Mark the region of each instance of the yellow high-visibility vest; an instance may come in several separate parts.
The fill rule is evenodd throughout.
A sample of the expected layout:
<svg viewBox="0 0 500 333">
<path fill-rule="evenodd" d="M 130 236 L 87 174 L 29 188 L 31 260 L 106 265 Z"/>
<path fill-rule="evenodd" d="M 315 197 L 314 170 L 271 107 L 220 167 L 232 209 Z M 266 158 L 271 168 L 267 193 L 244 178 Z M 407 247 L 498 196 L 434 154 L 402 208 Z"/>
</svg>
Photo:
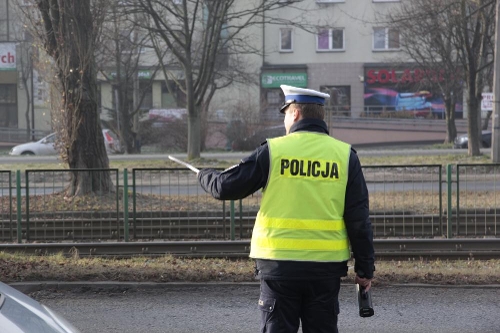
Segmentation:
<svg viewBox="0 0 500 333">
<path fill-rule="evenodd" d="M 350 256 L 349 242 L 343 218 L 350 149 L 350 145 L 321 133 L 298 131 L 285 136 L 268 140 L 270 156 L 270 174 L 268 183 L 263 192 L 260 209 L 258 213 L 252 236 L 250 257 L 262 259 L 327 262 L 339 262 L 348 260 Z"/>
</svg>

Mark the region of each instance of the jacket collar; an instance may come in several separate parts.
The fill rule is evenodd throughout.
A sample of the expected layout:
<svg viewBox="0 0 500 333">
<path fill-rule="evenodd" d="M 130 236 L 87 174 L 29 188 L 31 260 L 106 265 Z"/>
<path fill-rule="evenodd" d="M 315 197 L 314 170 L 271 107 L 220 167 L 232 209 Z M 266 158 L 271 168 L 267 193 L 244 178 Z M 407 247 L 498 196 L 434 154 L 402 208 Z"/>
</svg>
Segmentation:
<svg viewBox="0 0 500 333">
<path fill-rule="evenodd" d="M 292 125 L 290 129 L 290 133 L 296 132 L 299 131 L 304 131 L 317 132 L 329 134 L 329 132 L 326 123 L 322 120 L 306 118 L 307 119 L 302 119 Z"/>
</svg>

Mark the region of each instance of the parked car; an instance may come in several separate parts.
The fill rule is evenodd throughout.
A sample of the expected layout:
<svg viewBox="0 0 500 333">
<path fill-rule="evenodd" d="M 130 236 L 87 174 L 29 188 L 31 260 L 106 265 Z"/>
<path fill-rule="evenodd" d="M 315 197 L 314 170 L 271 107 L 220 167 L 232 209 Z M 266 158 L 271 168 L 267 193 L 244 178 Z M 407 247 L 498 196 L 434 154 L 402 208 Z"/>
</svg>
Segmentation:
<svg viewBox="0 0 500 333">
<path fill-rule="evenodd" d="M 35 332 L 52 333 L 79 333 L 80 331 L 72 325 L 60 315 L 53 310 L 10 286 L 4 283 L 0 282 L 0 332 L 5 333 L 31 333 Z"/>
<path fill-rule="evenodd" d="M 464 134 L 457 136 L 454 141 L 454 148 L 468 148 L 468 134 Z M 487 148 L 491 147 L 492 132 L 488 130 L 483 130 L 481 136 L 481 143 L 482 147 Z"/>
<path fill-rule="evenodd" d="M 285 125 L 277 125 L 279 126 L 274 126 L 261 129 L 255 132 L 250 136 L 246 138 L 234 140 L 232 144 L 232 150 L 253 150 L 269 138 L 271 138 L 286 135 Z"/>
<path fill-rule="evenodd" d="M 53 133 L 39 140 L 34 142 L 30 142 L 18 145 L 12 148 L 9 154 L 12 155 L 57 155 L 58 152 L 55 146 L 56 140 L 56 133 Z M 106 150 L 108 154 L 121 153 L 122 151 L 121 145 L 117 135 L 108 129 L 103 129 L 102 132 L 103 133 Z"/>
</svg>

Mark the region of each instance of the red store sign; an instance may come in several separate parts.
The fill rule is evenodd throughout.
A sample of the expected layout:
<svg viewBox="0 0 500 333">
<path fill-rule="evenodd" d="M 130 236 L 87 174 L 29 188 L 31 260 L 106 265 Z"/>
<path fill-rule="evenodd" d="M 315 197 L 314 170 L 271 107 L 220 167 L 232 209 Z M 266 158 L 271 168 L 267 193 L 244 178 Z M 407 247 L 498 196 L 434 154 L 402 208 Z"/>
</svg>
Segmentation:
<svg viewBox="0 0 500 333">
<path fill-rule="evenodd" d="M 16 47 L 15 43 L 8 43 L 0 42 L 0 71 L 5 70 L 16 70 Z"/>
<path fill-rule="evenodd" d="M 407 83 L 416 83 L 421 81 L 425 79 L 434 82 L 441 82 L 445 80 L 445 71 L 443 70 L 435 71 L 437 70 L 426 70 L 416 68 L 418 69 L 407 69 L 403 70 L 389 69 L 371 69 L 367 70 L 365 79 L 367 84 L 382 83 L 380 84 L 393 83 L 395 84 L 400 83 L 404 84 Z M 455 75 L 450 74 L 450 79 L 455 79 Z"/>
</svg>

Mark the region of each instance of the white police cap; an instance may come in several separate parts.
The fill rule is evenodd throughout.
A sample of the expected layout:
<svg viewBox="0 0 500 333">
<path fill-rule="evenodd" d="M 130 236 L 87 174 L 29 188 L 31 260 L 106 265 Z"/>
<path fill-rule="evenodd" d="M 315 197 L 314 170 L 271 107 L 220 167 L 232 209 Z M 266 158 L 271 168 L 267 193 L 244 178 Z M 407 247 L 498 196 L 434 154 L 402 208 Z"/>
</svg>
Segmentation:
<svg viewBox="0 0 500 333">
<path fill-rule="evenodd" d="M 280 85 L 281 88 L 285 96 L 285 101 L 283 105 L 280 109 L 280 113 L 284 113 L 285 109 L 292 103 L 313 104 L 325 105 L 325 98 L 330 98 L 329 94 L 324 93 L 309 89 L 300 88 L 286 85 Z"/>
</svg>

